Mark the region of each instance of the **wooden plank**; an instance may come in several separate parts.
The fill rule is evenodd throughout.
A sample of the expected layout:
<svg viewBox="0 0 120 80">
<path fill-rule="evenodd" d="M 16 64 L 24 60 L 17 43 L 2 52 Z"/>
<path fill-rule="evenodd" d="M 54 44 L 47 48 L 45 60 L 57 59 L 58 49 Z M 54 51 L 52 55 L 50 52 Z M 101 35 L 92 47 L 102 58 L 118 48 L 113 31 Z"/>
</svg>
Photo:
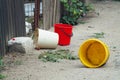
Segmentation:
<svg viewBox="0 0 120 80">
<path fill-rule="evenodd" d="M 10 38 L 18 36 L 24 36 L 25 34 L 25 28 L 24 24 L 25 18 L 21 16 L 25 15 L 24 14 L 24 0 L 0 0 L 0 50 L 1 48 L 0 52 L 0 56 L 5 54 L 7 50 L 7 43 Z"/>
<path fill-rule="evenodd" d="M 53 16 L 54 12 L 53 14 L 54 9 L 54 5 L 53 1 L 55 0 L 50 0 L 50 15 L 49 13 L 50 18 L 49 23 L 50 23 L 50 27 L 53 26 Z"/>
<path fill-rule="evenodd" d="M 57 1 L 58 0 L 54 0 L 54 4 L 53 11 L 53 24 L 55 24 L 56 18 L 56 7 L 57 3 L 56 5 Z"/>
<path fill-rule="evenodd" d="M 6 42 L 5 44 L 6 40 L 6 37 L 5 39 L 6 35 L 5 30 L 6 22 L 7 22 L 5 18 L 8 18 L 5 16 L 7 12 L 6 11 L 6 1 L 2 0 L 0 2 L 0 8 L 1 6 L 0 13 L 1 11 L 0 18 L 0 25 L 1 23 L 0 28 L 0 47 L 1 51 L 0 49 L 1 53 L 0 51 L 0 56 L 3 56 L 5 54 L 6 50 Z M 5 2 L 5 3 L 4 4 L 4 2 Z M 6 12 L 6 13 L 5 14 L 5 12 Z"/>
<path fill-rule="evenodd" d="M 56 8 L 56 16 L 55 23 L 59 23 L 60 21 L 60 0 L 57 0 L 56 5 L 57 3 Z"/>
<path fill-rule="evenodd" d="M 60 0 L 54 0 L 54 8 L 53 21 L 53 26 L 55 23 L 59 23 L 60 21 Z"/>
<path fill-rule="evenodd" d="M 50 0 L 43 0 L 43 23 L 44 29 L 49 29 L 50 27 L 50 22 L 49 24 L 50 20 L 49 22 L 50 18 L 49 16 L 50 6 Z"/>
<path fill-rule="evenodd" d="M 51 29 L 49 28 L 55 24 L 55 23 L 59 23 L 60 17 L 60 0 L 43 0 L 43 21 L 44 29 Z"/>
</svg>

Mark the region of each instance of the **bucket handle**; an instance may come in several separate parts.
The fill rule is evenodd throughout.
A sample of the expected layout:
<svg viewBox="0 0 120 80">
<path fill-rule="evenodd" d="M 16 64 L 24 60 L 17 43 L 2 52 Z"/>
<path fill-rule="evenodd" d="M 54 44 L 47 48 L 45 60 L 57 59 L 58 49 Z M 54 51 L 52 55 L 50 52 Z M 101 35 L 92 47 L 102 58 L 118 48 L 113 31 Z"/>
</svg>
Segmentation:
<svg viewBox="0 0 120 80">
<path fill-rule="evenodd" d="M 69 34 L 65 32 L 61 27 L 60 29 L 66 36 L 71 37 L 73 36 L 73 33 Z"/>
</svg>

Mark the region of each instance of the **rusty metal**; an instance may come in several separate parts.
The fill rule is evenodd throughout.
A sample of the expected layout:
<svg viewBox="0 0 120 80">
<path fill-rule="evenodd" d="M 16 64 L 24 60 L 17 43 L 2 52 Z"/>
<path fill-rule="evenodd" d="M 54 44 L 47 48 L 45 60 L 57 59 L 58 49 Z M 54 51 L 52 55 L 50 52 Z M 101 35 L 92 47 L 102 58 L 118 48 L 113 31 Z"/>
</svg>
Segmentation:
<svg viewBox="0 0 120 80">
<path fill-rule="evenodd" d="M 35 5 L 34 18 L 34 29 L 35 29 L 39 27 L 39 20 L 40 8 L 40 0 L 35 0 Z"/>
</svg>

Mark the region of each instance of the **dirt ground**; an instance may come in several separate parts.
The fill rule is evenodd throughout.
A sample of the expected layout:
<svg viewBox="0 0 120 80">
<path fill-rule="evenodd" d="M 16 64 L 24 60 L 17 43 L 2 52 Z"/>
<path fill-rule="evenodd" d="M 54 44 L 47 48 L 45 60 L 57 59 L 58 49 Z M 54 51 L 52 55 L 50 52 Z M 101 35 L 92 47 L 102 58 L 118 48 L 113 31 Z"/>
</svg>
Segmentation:
<svg viewBox="0 0 120 80">
<path fill-rule="evenodd" d="M 94 3 L 96 13 L 99 13 L 99 17 L 98 15 L 94 13 L 95 14 L 86 18 L 86 22 L 85 24 L 81 24 L 73 27 L 73 36 L 71 39 L 71 44 L 68 46 L 58 46 L 57 49 L 68 49 L 75 52 L 73 53 L 76 55 L 78 55 L 79 48 L 83 41 L 90 38 L 95 33 L 99 33 L 103 32 L 105 33 L 104 38 L 98 38 L 107 44 L 109 48 L 110 52 L 110 56 L 108 61 L 107 62 L 103 67 L 97 68 L 88 68 L 84 67 L 82 63 L 78 60 L 72 60 L 74 61 L 68 60 L 62 60 L 61 62 L 57 63 L 53 63 L 49 62 L 45 63 L 38 59 L 38 55 L 44 50 L 41 49 L 40 51 L 36 51 L 34 50 L 30 52 L 32 53 L 28 53 L 23 56 L 19 56 L 19 60 L 20 61 L 16 62 L 16 66 L 12 66 L 3 72 L 3 74 L 7 76 L 4 80 L 119 80 L 120 78 L 120 37 L 119 31 L 120 33 L 120 2 L 115 2 L 108 1 L 104 2 L 100 2 Z"/>
</svg>

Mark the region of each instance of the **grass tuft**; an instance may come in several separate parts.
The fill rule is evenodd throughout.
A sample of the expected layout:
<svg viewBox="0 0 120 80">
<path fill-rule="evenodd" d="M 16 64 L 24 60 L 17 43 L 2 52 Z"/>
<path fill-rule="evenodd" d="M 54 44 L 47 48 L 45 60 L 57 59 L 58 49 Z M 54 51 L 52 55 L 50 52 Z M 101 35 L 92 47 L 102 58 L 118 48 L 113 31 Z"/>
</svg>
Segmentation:
<svg viewBox="0 0 120 80">
<path fill-rule="evenodd" d="M 60 59 L 75 60 L 79 58 L 77 56 L 73 56 L 71 51 L 67 49 L 68 50 L 60 49 L 62 50 L 50 51 L 46 51 L 41 54 L 40 54 L 38 58 L 42 60 L 44 62 L 49 62 L 47 61 L 52 62 L 59 62 Z"/>
<path fill-rule="evenodd" d="M 95 34 L 91 37 L 98 38 L 104 38 L 104 34 L 106 33 L 102 32 L 100 33 L 93 33 Z"/>
<path fill-rule="evenodd" d="M 5 79 L 3 78 L 7 77 L 1 74 L 0 75 L 0 80 Z"/>
</svg>

